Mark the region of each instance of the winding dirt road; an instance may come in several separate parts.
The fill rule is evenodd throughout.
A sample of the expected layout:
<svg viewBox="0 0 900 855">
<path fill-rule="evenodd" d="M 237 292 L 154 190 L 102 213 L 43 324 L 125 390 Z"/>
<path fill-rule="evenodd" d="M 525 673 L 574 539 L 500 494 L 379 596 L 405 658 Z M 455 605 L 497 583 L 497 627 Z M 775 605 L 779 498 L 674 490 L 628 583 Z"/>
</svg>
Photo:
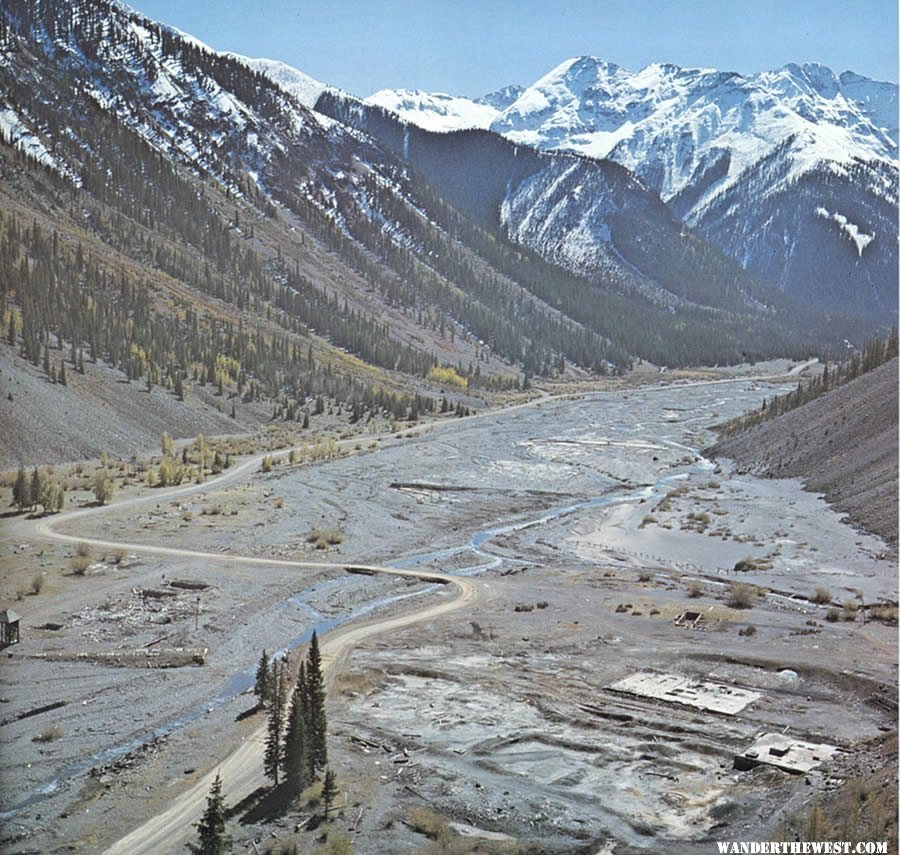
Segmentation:
<svg viewBox="0 0 900 855">
<path fill-rule="evenodd" d="M 266 728 L 262 725 L 234 751 L 183 794 L 167 809 L 132 831 L 107 850 L 110 855 L 153 855 L 176 851 L 193 832 L 193 824 L 200 819 L 214 776 L 220 773 L 226 802 L 234 805 L 268 782 L 261 771 Z M 234 482 L 258 469 L 263 455 L 258 454 L 242 462 L 229 471 L 206 482 L 121 500 L 110 507 L 86 508 L 35 521 L 33 531 L 41 537 L 67 542 L 83 542 L 103 550 L 121 548 L 135 553 L 203 559 L 214 562 L 281 566 L 299 570 L 346 569 L 347 563 L 309 562 L 218 553 L 147 544 L 107 540 L 63 533 L 56 527 L 115 509 L 117 511 L 146 503 L 176 498 Z M 456 596 L 406 614 L 337 628 L 328 633 L 321 642 L 323 669 L 328 680 L 333 680 L 336 670 L 354 646 L 373 636 L 428 620 L 471 605 L 478 595 L 479 584 L 472 579 L 425 571 L 400 569 L 353 563 L 352 568 L 368 572 L 414 578 L 456 588 Z"/>
<path fill-rule="evenodd" d="M 268 782 L 261 771 L 266 731 L 262 725 L 233 752 L 180 797 L 165 811 L 153 817 L 121 839 L 107 850 L 107 855 L 150 855 L 174 851 L 193 833 L 193 825 L 200 817 L 205 807 L 207 796 L 216 774 L 221 775 L 223 790 L 227 803 L 234 805 Z M 333 678 L 337 667 L 355 645 L 373 636 L 424 621 L 470 605 L 477 598 L 478 586 L 470 579 L 374 567 L 364 567 L 373 571 L 420 578 L 454 585 L 459 593 L 451 600 L 431 605 L 417 611 L 360 625 L 350 625 L 328 632 L 321 644 L 323 668 L 327 678 Z M 267 562 L 302 568 L 341 566 L 283 561 Z M 210 552 L 207 557 L 222 561 L 222 556 Z M 259 560 L 229 557 L 225 560 L 255 561 Z M 189 555 L 205 554 L 190 551 Z"/>
</svg>

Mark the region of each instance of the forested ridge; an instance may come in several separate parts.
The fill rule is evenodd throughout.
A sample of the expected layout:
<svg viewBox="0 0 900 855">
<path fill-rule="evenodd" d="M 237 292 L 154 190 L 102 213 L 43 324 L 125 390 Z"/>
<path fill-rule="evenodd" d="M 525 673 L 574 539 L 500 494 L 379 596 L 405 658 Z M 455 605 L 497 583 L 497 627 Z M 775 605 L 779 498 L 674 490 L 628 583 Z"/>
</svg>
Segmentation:
<svg viewBox="0 0 900 855">
<path fill-rule="evenodd" d="M 807 381 L 800 381 L 793 391 L 765 400 L 759 408 L 719 426 L 717 430 L 723 437 L 732 436 L 804 405 L 897 358 L 898 354 L 898 332 L 895 326 L 886 338 L 874 337 L 865 342 L 861 350 L 853 350 L 847 358 L 833 366 L 825 365 L 822 372 Z"/>
</svg>

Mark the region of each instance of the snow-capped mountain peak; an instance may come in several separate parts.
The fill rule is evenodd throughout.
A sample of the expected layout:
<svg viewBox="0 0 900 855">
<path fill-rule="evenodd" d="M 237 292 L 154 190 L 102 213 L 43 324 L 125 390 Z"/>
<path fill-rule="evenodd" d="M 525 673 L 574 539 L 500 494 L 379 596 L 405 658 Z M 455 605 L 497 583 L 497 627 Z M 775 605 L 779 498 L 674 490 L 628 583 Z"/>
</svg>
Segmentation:
<svg viewBox="0 0 900 855">
<path fill-rule="evenodd" d="M 500 114 L 517 100 L 525 89 L 514 83 L 476 99 L 442 93 L 430 93 L 412 89 L 387 89 L 381 90 L 366 98 L 364 103 L 384 108 L 396 114 L 402 119 L 430 131 L 441 132 L 478 128 L 487 129 Z"/>
<path fill-rule="evenodd" d="M 794 63 L 753 75 L 655 62 L 635 72 L 593 55 L 566 59 L 501 107 L 487 126 L 479 103 L 455 96 L 381 92 L 369 100 L 398 113 L 404 121 L 434 130 L 484 126 L 516 143 L 548 151 L 566 151 L 617 162 L 636 174 L 680 216 L 746 267 L 786 289 L 796 288 L 807 299 L 840 305 L 841 281 L 861 276 L 871 282 L 896 282 L 896 236 L 897 168 L 898 141 L 897 86 L 847 71 L 839 75 L 820 63 Z"/>
<path fill-rule="evenodd" d="M 891 107 L 896 105 L 896 88 L 847 73 L 839 78 L 830 69 L 816 63 L 795 64 L 749 77 L 715 70 L 654 63 L 635 73 L 594 56 L 568 59 L 524 91 L 491 125 L 491 129 L 515 141 L 548 150 L 569 150 L 595 157 L 608 157 L 632 169 L 668 200 L 688 190 L 704 175 L 707 184 L 687 213 L 689 218 L 717 193 L 738 179 L 744 170 L 791 138 L 794 159 L 791 180 L 820 161 L 895 160 L 897 152 L 896 119 L 889 121 Z M 709 181 L 708 168 L 719 163 L 717 180 Z"/>
</svg>

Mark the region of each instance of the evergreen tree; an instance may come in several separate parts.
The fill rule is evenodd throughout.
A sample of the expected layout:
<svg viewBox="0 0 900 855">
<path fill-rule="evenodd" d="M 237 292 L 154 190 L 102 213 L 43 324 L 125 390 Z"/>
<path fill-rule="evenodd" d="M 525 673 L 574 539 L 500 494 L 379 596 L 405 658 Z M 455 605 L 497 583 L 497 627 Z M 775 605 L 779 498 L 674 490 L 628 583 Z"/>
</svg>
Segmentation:
<svg viewBox="0 0 900 855">
<path fill-rule="evenodd" d="M 338 793 L 336 782 L 336 776 L 330 767 L 326 767 L 321 796 L 323 803 L 323 816 L 327 819 L 328 814 L 333 803 Z"/>
<path fill-rule="evenodd" d="M 283 763 L 283 738 L 285 719 L 285 666 L 283 661 L 279 660 L 272 663 L 272 684 L 273 688 L 272 697 L 270 702 L 264 758 L 264 772 L 267 777 L 272 778 L 276 787 L 279 782 L 279 773 Z"/>
<path fill-rule="evenodd" d="M 325 707 L 325 692 L 320 651 L 316 632 L 313 631 L 306 663 L 307 729 L 309 737 L 310 764 L 314 773 L 325 768 L 327 764 L 327 727 Z"/>
<path fill-rule="evenodd" d="M 196 855 L 222 855 L 231 850 L 231 839 L 226 833 L 226 817 L 224 799 L 222 793 L 220 776 L 218 772 L 208 795 L 206 808 L 200 822 L 194 824 L 198 831 L 198 844 L 189 843 L 188 848 Z"/>
<path fill-rule="evenodd" d="M 298 796 L 314 777 L 311 761 L 311 756 L 308 729 L 307 686 L 306 663 L 301 663 L 298 679 L 293 690 L 284 743 L 284 768 L 286 781 L 293 795 Z"/>
<path fill-rule="evenodd" d="M 267 652 L 264 648 L 257 667 L 254 688 L 254 694 L 259 698 L 259 702 L 264 705 L 268 702 L 271 697 L 272 692 L 270 662 Z"/>
<path fill-rule="evenodd" d="M 26 474 L 24 467 L 20 466 L 18 470 L 16 479 L 13 489 L 13 503 L 21 512 L 31 506 L 31 494 L 30 483 Z"/>
<path fill-rule="evenodd" d="M 39 504 L 42 484 L 41 475 L 37 467 L 34 467 L 31 478 L 29 496 L 29 507 L 34 508 Z"/>
</svg>

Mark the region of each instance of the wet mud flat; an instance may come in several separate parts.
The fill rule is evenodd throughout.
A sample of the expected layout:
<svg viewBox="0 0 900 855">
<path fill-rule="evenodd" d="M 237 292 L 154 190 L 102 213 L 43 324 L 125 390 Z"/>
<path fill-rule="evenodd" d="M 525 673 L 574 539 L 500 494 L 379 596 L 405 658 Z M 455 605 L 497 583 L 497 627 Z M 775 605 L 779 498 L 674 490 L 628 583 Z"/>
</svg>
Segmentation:
<svg viewBox="0 0 900 855">
<path fill-rule="evenodd" d="M 732 760 L 765 726 L 812 739 L 827 735 L 846 751 L 892 724 L 892 714 L 868 700 L 880 685 L 896 682 L 896 628 L 875 622 L 825 621 L 826 608 L 807 599 L 817 586 L 830 586 L 838 604 L 861 588 L 866 603 L 889 592 L 894 568 L 879 558 L 879 542 L 859 536 L 796 484 L 736 478 L 697 455 L 711 441 L 708 426 L 752 407 L 773 390 L 748 380 L 742 383 L 598 394 L 455 423 L 349 458 L 258 473 L 249 482 L 161 507 L 92 521 L 85 532 L 223 553 L 409 567 L 477 575 L 480 595 L 472 608 L 366 642 L 347 662 L 329 700 L 334 762 L 350 802 L 342 820 L 363 852 L 396 852 L 428 843 L 406 823 L 416 804 L 460 824 L 561 853 L 611 840 L 623 851 L 693 851 L 692 842 L 769 822 L 773 804 L 799 804 L 833 780 L 826 768 L 812 786 L 770 769 L 735 772 Z M 274 651 L 298 641 L 315 626 L 402 610 L 447 594 L 424 584 L 343 572 L 242 567 L 223 560 L 136 560 L 131 567 L 97 570 L 95 597 L 86 578 L 41 601 L 42 621 L 64 627 L 32 634 L 1 675 L 12 704 L 51 703 L 73 693 L 59 720 L 65 735 L 47 744 L 32 742 L 35 718 L 4 727 L 23 786 L 3 791 L 5 841 L 16 853 L 76 842 L 93 852 L 166 806 L 263 720 L 236 720 L 253 702 L 244 694 L 262 647 Z M 82 662 L 50 663 L 27 654 L 91 644 L 96 652 L 145 645 L 164 633 L 152 623 L 113 630 L 98 616 L 109 597 L 113 612 L 126 612 L 134 588 L 165 590 L 165 578 L 198 578 L 210 586 L 198 621 L 190 597 L 173 598 L 171 639 L 209 647 L 207 664 L 184 669 L 134 669 Z M 611 684 L 646 668 L 742 686 L 762 696 L 746 710 L 729 717 L 612 691 Z M 81 769 L 51 793 L 21 808 L 21 791 L 38 792 L 70 764 L 185 716 L 191 719 L 122 768 Z M 736 560 L 756 562 L 739 579 L 760 589 L 751 609 L 726 604 Z M 118 699 L 83 715 L 66 718 L 90 692 Z M 313 529 L 340 530 L 341 541 L 320 550 L 308 537 Z M 692 631 L 674 623 L 687 610 L 702 610 L 705 627 Z M 52 667 L 58 669 L 58 690 L 35 690 Z M 247 845 L 267 828 L 246 828 L 240 837 Z"/>
</svg>

